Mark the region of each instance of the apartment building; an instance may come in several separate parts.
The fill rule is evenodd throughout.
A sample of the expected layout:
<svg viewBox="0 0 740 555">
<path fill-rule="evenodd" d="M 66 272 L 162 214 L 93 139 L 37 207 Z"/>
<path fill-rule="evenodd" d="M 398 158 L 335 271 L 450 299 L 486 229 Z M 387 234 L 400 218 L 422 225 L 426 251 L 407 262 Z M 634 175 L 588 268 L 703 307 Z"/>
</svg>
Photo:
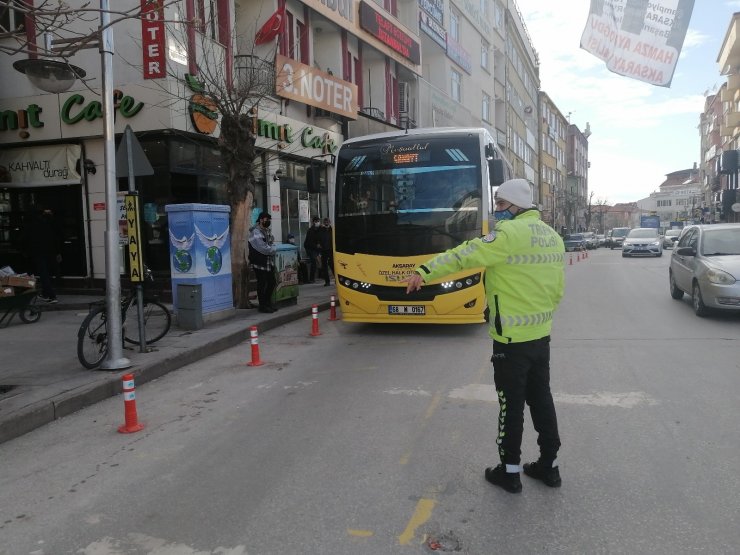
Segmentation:
<svg viewBox="0 0 740 555">
<path fill-rule="evenodd" d="M 719 180 L 719 191 L 713 191 L 710 208 L 716 216 L 718 207 L 720 214 L 719 221 L 728 222 L 740 222 L 740 196 L 737 192 L 738 188 L 738 175 L 737 150 L 740 146 L 740 40 L 737 36 L 740 32 L 740 13 L 734 13 L 729 25 L 717 58 L 721 75 L 727 75 L 726 85 L 720 93 L 722 115 L 720 119 L 719 132 L 721 140 L 721 152 L 737 151 L 725 158 L 724 168 L 720 155 Z"/>
<path fill-rule="evenodd" d="M 659 190 L 651 193 L 649 197 L 639 200 L 637 205 L 641 215 L 656 215 L 660 217 L 660 228 L 665 229 L 680 227 L 693 223 L 705 223 L 705 213 L 703 209 L 703 196 L 700 170 L 696 167 L 668 173 L 663 183 L 659 186 Z"/>
<path fill-rule="evenodd" d="M 555 229 L 559 230 L 566 227 L 566 212 L 563 208 L 567 203 L 565 183 L 567 172 L 566 160 L 568 120 L 557 107 L 548 94 L 541 90 L 539 97 L 540 101 L 541 130 L 540 173 L 540 196 L 542 208 L 542 219 Z"/>
</svg>

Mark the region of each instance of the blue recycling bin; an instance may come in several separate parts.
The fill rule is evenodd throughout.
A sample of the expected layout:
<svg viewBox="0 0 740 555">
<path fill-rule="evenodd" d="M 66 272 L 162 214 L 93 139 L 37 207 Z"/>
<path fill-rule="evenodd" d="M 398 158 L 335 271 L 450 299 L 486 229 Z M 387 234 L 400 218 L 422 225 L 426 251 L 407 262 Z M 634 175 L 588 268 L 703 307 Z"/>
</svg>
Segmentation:
<svg viewBox="0 0 740 555">
<path fill-rule="evenodd" d="M 230 207 L 225 205 L 217 205 L 191 203 L 166 205 L 165 210 L 168 215 L 170 260 L 173 303 L 174 311 L 178 312 L 178 285 L 201 285 L 202 293 L 202 312 L 205 314 L 233 309 L 233 303 L 229 221 Z"/>
</svg>

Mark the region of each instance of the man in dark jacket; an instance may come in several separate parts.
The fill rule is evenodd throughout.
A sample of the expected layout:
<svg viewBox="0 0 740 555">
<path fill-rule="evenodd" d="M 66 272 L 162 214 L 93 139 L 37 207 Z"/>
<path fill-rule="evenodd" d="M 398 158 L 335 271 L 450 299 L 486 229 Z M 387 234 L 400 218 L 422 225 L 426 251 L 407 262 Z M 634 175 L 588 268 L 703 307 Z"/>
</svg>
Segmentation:
<svg viewBox="0 0 740 555">
<path fill-rule="evenodd" d="M 312 218 L 312 224 L 307 232 L 303 245 L 309 258 L 309 268 L 308 283 L 313 283 L 315 279 L 317 267 L 317 260 L 321 252 L 321 234 L 322 230 L 320 224 L 320 219 L 317 215 Z"/>
<path fill-rule="evenodd" d="M 275 272 L 275 258 L 276 248 L 274 244 L 274 238 L 270 230 L 271 217 L 269 213 L 261 212 L 257 224 L 250 229 L 250 235 L 248 241 L 248 257 L 257 278 L 257 292 L 260 312 L 271 313 L 277 310 L 272 304 L 272 296 L 276 285 Z"/>
<path fill-rule="evenodd" d="M 28 247 L 33 258 L 35 271 L 41 283 L 42 292 L 38 299 L 53 304 L 58 302 L 52 279 L 52 276 L 58 274 L 57 269 L 61 259 L 62 233 L 54 219 L 53 211 L 49 208 L 35 209 L 28 231 Z"/>
</svg>

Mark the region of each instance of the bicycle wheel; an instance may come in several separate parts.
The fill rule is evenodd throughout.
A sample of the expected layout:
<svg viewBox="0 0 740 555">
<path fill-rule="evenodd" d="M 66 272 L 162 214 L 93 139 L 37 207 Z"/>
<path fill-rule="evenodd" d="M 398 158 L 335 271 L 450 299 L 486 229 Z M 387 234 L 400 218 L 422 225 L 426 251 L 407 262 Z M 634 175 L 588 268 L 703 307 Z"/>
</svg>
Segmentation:
<svg viewBox="0 0 740 555">
<path fill-rule="evenodd" d="M 145 299 L 143 307 L 145 336 L 146 344 L 150 344 L 155 342 L 164 337 L 169 330 L 171 325 L 171 316 L 167 308 L 159 302 Z M 125 315 L 125 319 L 126 325 L 124 339 L 128 342 L 134 344 L 140 344 L 140 338 L 138 320 L 138 303 L 134 300 L 127 309 Z"/>
<path fill-rule="evenodd" d="M 28 324 L 37 322 L 41 316 L 41 309 L 38 303 L 38 297 L 36 294 L 33 299 L 29 303 L 26 307 L 22 308 L 19 312 L 19 317 L 23 322 Z"/>
<path fill-rule="evenodd" d="M 101 364 L 107 353 L 107 332 L 105 308 L 101 306 L 96 308 L 86 316 L 78 332 L 77 352 L 79 360 L 84 367 L 90 369 L 95 369 Z"/>
</svg>

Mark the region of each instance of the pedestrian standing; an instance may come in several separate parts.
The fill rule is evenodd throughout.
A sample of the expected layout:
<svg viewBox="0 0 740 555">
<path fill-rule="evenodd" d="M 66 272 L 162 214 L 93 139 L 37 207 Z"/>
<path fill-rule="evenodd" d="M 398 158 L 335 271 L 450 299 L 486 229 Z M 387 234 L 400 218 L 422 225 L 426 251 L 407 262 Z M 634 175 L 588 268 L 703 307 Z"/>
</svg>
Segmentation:
<svg viewBox="0 0 740 555">
<path fill-rule="evenodd" d="M 528 404 L 533 424 L 538 436 L 539 460 L 523 465 L 524 473 L 554 488 L 562 485 L 556 456 L 561 445 L 550 384 L 550 334 L 553 315 L 562 297 L 564 288 L 564 243 L 555 230 L 541 221 L 539 211 L 533 206 L 531 186 L 524 178 L 505 181 L 497 190 L 495 196 L 496 209 L 494 230 L 485 237 L 467 241 L 419 266 L 407 281 L 407 295 L 421 289 L 422 285 L 461 270 L 485 267 L 485 287 L 490 316 L 489 333 L 493 340 L 492 364 L 500 408 L 497 443 L 501 464 L 485 469 L 484 477 L 487 481 L 512 493 L 521 492 L 520 467 L 524 404 Z"/>
<path fill-rule="evenodd" d="M 38 209 L 34 208 L 30 225 L 27 229 L 28 237 L 28 248 L 33 259 L 35 272 L 41 283 L 41 294 L 38 299 L 51 304 L 58 303 L 53 281 L 53 277 L 59 274 L 59 265 L 62 260 L 61 250 L 63 242 L 62 233 L 54 218 L 53 211 L 49 208 Z"/>
<path fill-rule="evenodd" d="M 319 216 L 314 216 L 312 219 L 312 224 L 306 234 L 304 242 L 304 247 L 309 258 L 309 273 L 307 283 L 313 283 L 315 279 L 318 264 L 317 263 L 318 258 L 321 254 L 321 229 Z"/>
<path fill-rule="evenodd" d="M 333 255 L 333 232 L 330 220 L 328 218 L 324 218 L 321 230 L 321 247 L 322 269 L 323 276 L 325 280 L 324 286 L 330 286 L 330 269 L 332 274 L 334 274 Z"/>
<path fill-rule="evenodd" d="M 276 247 L 274 243 L 274 238 L 270 229 L 271 223 L 271 217 L 269 213 L 263 212 L 259 214 L 257 224 L 250 229 L 250 235 L 248 241 L 248 257 L 257 278 L 257 292 L 259 305 L 258 310 L 264 313 L 271 313 L 277 310 L 272 303 L 272 296 L 276 285 L 275 270 L 275 259 Z"/>
</svg>

